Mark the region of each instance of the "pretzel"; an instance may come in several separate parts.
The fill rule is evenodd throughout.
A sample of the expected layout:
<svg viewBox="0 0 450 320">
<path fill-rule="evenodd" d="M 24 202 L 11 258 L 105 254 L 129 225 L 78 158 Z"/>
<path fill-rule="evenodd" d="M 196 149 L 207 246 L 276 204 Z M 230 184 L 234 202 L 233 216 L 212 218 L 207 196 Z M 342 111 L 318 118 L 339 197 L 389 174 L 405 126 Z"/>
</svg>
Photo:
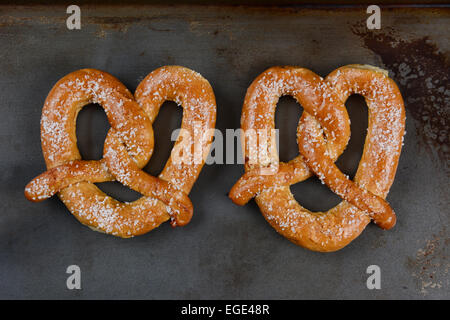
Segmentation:
<svg viewBox="0 0 450 320">
<path fill-rule="evenodd" d="M 194 136 L 194 130 L 201 130 L 204 134 L 201 147 L 205 150 L 209 150 L 216 118 L 216 105 L 213 91 L 208 81 L 196 72 L 180 66 L 167 66 L 154 70 L 139 84 L 134 97 L 121 82 L 109 74 L 95 69 L 84 69 L 70 73 L 57 82 L 47 97 L 43 108 L 41 122 L 41 139 L 43 154 L 48 170 L 31 181 L 25 188 L 25 197 L 32 201 L 42 201 L 57 193 L 65 205 L 79 221 L 95 230 L 125 238 L 145 233 L 170 219 L 172 226 L 185 226 L 190 220 L 194 209 L 188 195 L 204 164 L 204 157 L 197 163 L 177 163 L 172 160 L 177 147 L 185 141 L 179 136 L 161 174 L 156 178 L 141 170 L 149 160 L 153 152 L 154 140 L 152 125 L 162 104 L 167 100 L 174 101 L 183 107 L 182 129 Z M 102 159 L 97 161 L 82 160 L 77 146 L 76 131 L 76 120 L 78 112 L 88 103 L 99 103 L 105 111 L 111 126 L 106 137 Z M 104 193 L 93 184 L 115 180 L 144 195 L 139 199 L 130 203 L 121 203 Z"/>
<path fill-rule="evenodd" d="M 315 251 L 329 252 L 341 249 L 357 237 L 371 220 L 384 229 L 391 229 L 395 224 L 397 216 L 385 200 L 394 178 L 403 142 L 405 119 L 403 100 L 397 86 L 384 70 L 365 65 L 349 65 L 336 69 L 324 79 L 307 69 L 288 66 L 270 68 L 257 77 L 249 87 L 245 99 L 242 112 L 241 125 L 245 133 L 248 129 L 267 130 L 275 128 L 275 107 L 281 95 L 291 95 L 305 108 L 297 128 L 297 141 L 300 155 L 286 163 L 280 162 L 277 154 L 271 156 L 269 165 L 279 167 L 275 174 L 260 175 L 262 164 L 248 162 L 249 146 L 245 144 L 245 173 L 231 189 L 229 196 L 237 205 L 245 205 L 253 196 L 265 218 L 278 232 L 296 244 Z M 350 121 L 344 103 L 351 94 L 364 95 L 369 111 L 369 124 L 362 157 L 353 182 L 333 164 L 346 148 L 350 135 Z M 303 207 L 294 198 L 288 186 L 305 180 L 314 174 L 344 201 L 326 212 L 311 212 Z"/>
</svg>

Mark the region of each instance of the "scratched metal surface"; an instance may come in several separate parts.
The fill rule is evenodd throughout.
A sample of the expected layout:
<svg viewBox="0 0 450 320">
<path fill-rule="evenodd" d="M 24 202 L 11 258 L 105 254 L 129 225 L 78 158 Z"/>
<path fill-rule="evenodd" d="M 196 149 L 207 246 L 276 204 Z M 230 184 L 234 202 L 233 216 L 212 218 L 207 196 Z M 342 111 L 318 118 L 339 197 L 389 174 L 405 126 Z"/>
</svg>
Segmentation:
<svg viewBox="0 0 450 320">
<path fill-rule="evenodd" d="M 382 11 L 382 29 L 378 32 L 365 30 L 365 8 L 269 8 L 176 6 L 170 7 L 82 7 L 82 30 L 69 32 L 65 25 L 65 7 L 6 7 L 0 7 L 0 109 L 1 172 L 0 195 L 0 298 L 43 298 L 56 299 L 89 298 L 150 298 L 155 299 L 256 298 L 277 299 L 330 298 L 347 299 L 450 298 L 449 275 L 449 89 L 449 8 L 389 8 Z M 133 91 L 144 76 L 157 67 L 168 64 L 184 65 L 203 74 L 214 87 L 218 106 L 217 129 L 239 128 L 240 111 L 246 88 L 258 74 L 273 65 L 297 65 L 309 68 L 324 76 L 336 68 L 349 63 L 368 63 L 388 69 L 399 85 L 406 101 L 407 133 L 397 175 L 388 199 L 399 216 L 394 230 L 383 231 L 371 225 L 350 245 L 338 252 L 325 254 L 311 252 L 296 246 L 276 233 L 265 221 L 253 202 L 244 207 L 235 206 L 225 195 L 244 170 L 241 165 L 206 165 L 190 195 L 195 208 L 193 220 L 187 227 L 173 229 L 167 223 L 145 235 L 126 240 L 94 232 L 77 222 L 56 197 L 38 204 L 28 202 L 23 195 L 24 184 L 45 169 L 40 146 L 39 120 L 44 99 L 55 82 L 64 75 L 79 68 L 93 67 L 112 73 Z M 108 124 L 100 107 L 90 106 L 81 112 L 77 131 L 81 152 L 86 158 L 99 159 Z M 351 144 L 337 164 L 347 173 L 354 174 L 361 153 L 367 120 L 367 111 L 362 98 L 354 97 L 347 103 L 352 121 Z M 171 150 L 170 133 L 180 124 L 181 109 L 166 102 L 156 123 L 156 152 L 145 170 L 157 175 Z M 281 160 L 287 160 L 296 155 L 295 128 L 301 109 L 289 98 L 281 98 L 276 120 L 281 136 Z M 326 210 L 340 201 L 314 178 L 291 187 L 297 199 L 309 209 Z M 380 265 L 382 273 L 382 290 L 367 290 L 365 269 L 372 264 Z M 66 290 L 66 266 L 78 264 L 82 272 L 82 290 Z M 116 184 L 102 184 L 103 190 L 124 200 L 136 199 L 135 194 Z"/>
</svg>

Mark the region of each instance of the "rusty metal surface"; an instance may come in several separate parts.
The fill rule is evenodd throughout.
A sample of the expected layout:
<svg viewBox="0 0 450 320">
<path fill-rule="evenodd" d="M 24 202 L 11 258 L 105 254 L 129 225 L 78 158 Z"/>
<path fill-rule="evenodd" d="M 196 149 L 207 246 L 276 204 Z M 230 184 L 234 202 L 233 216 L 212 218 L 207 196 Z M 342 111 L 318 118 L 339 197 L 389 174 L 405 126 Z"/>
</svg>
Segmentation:
<svg viewBox="0 0 450 320">
<path fill-rule="evenodd" d="M 274 8 L 177 6 L 82 7 L 82 30 L 67 31 L 65 7 L 4 7 L 0 8 L 0 109 L 1 171 L 0 196 L 0 298 L 192 298 L 264 298 L 268 299 L 337 298 L 397 299 L 401 298 L 450 299 L 449 272 L 449 99 L 449 8 L 391 8 L 382 10 L 382 30 L 372 31 L 365 29 L 366 10 L 355 8 L 320 9 L 296 7 Z M 92 67 L 112 73 L 133 91 L 146 74 L 161 65 L 180 64 L 198 71 L 210 81 L 215 91 L 218 105 L 217 129 L 239 128 L 240 111 L 246 89 L 258 74 L 273 65 L 300 65 L 324 76 L 336 68 L 349 63 L 373 64 L 388 69 L 404 95 L 407 112 L 407 135 L 396 178 L 388 199 L 399 216 L 395 229 L 385 232 L 370 224 L 361 236 L 341 251 L 325 254 L 311 252 L 294 245 L 276 233 L 265 221 L 253 202 L 244 207 L 235 206 L 225 195 L 244 170 L 241 165 L 206 165 L 190 195 L 195 209 L 193 221 L 184 228 L 172 229 L 167 223 L 143 236 L 125 240 L 93 232 L 76 221 L 56 197 L 39 204 L 27 202 L 23 195 L 24 184 L 45 169 L 40 147 L 39 119 L 43 102 L 52 85 L 64 75 L 79 68 Z M 77 131 L 81 153 L 88 158 L 99 158 L 108 124 L 100 108 L 92 106 L 81 112 Z M 355 96 L 347 103 L 352 122 L 351 144 L 337 164 L 350 175 L 354 173 L 362 151 L 367 115 L 363 100 Z M 161 169 L 171 149 L 170 132 L 180 124 L 181 110 L 167 102 L 156 122 L 156 152 L 146 169 L 155 175 Z M 287 160 L 296 155 L 295 128 L 301 109 L 289 98 L 282 98 L 277 113 L 277 127 L 281 129 L 281 160 Z M 310 210 L 326 210 L 340 200 L 313 178 L 292 187 L 295 197 Z M 67 291 L 65 269 L 70 264 L 80 265 L 82 272 L 82 290 Z M 368 290 L 366 268 L 373 264 L 379 265 L 382 273 L 382 290 Z M 105 190 L 123 200 L 136 199 L 135 194 L 112 183 L 101 186 Z"/>
</svg>

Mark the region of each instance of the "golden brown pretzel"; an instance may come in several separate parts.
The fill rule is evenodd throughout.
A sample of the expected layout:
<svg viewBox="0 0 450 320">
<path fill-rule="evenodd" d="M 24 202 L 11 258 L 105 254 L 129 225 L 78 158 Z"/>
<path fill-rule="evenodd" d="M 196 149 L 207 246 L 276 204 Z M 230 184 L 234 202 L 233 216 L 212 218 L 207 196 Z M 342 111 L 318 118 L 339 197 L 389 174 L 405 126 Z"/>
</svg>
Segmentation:
<svg viewBox="0 0 450 320">
<path fill-rule="evenodd" d="M 253 196 L 267 221 L 281 234 L 296 244 L 315 251 L 335 251 L 345 246 L 359 235 L 372 218 L 381 228 L 388 229 L 394 226 L 396 219 L 395 214 L 388 203 L 384 200 L 394 179 L 403 140 L 405 121 L 405 112 L 402 98 L 397 86 L 382 69 L 364 65 L 347 65 L 336 70 L 323 79 L 307 69 L 292 67 L 274 67 L 267 70 L 256 78 L 248 89 L 243 108 L 241 122 L 242 129 L 270 130 L 275 127 L 274 119 L 276 105 L 280 96 L 291 95 L 303 106 L 304 110 L 297 129 L 297 139 L 300 155 L 287 163 L 280 162 L 276 154 L 272 156 L 271 162 L 279 165 L 278 173 L 270 175 L 260 175 L 261 164 L 249 163 L 246 156 L 245 168 L 246 172 L 232 188 L 229 195 L 236 204 L 245 205 Z M 350 122 L 344 103 L 351 94 L 359 94 L 365 97 L 369 110 L 369 124 L 363 154 L 354 181 L 350 180 L 333 164 L 348 144 L 350 133 Z M 344 199 L 340 204 L 326 212 L 311 212 L 298 204 L 289 189 L 290 185 L 304 180 L 315 173 L 327 186 Z M 249 154 L 248 144 L 245 144 L 245 155 Z"/>
<path fill-rule="evenodd" d="M 56 83 L 46 99 L 42 113 L 41 124 L 41 138 L 43 153 L 48 170 L 31 181 L 25 188 L 25 196 L 32 201 L 41 201 L 57 193 L 66 206 L 80 222 L 96 230 L 122 237 L 129 237 L 146 233 L 170 218 L 172 226 L 183 226 L 191 220 L 193 208 L 188 195 L 201 170 L 205 160 L 202 156 L 200 161 L 175 163 L 171 160 L 178 145 L 183 142 L 180 135 L 175 143 L 172 153 L 159 177 L 154 177 L 141 170 L 152 156 L 154 142 L 152 125 L 164 101 L 173 100 L 183 107 L 182 129 L 194 136 L 194 130 L 200 130 L 204 133 L 201 147 L 205 154 L 209 150 L 216 118 L 216 108 L 215 99 L 210 83 L 199 74 L 181 66 L 166 66 L 153 71 L 139 84 L 134 97 L 122 83 L 107 73 L 93 69 L 84 69 L 68 74 Z M 77 145 L 75 125 L 78 112 L 88 103 L 99 103 L 105 111 L 111 126 L 104 144 L 103 158 L 98 161 L 82 161 Z M 94 183 L 116 180 L 145 196 L 131 203 L 122 203 L 104 194 Z"/>
</svg>

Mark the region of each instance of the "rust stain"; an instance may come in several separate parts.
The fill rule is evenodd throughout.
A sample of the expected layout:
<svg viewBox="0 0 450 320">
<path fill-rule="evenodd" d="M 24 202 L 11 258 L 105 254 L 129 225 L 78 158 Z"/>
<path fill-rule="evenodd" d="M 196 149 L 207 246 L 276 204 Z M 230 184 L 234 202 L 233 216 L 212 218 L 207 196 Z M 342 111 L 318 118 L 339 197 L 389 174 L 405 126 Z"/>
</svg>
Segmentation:
<svg viewBox="0 0 450 320">
<path fill-rule="evenodd" d="M 163 21 L 165 17 L 139 16 L 127 16 L 123 17 L 117 16 L 84 16 L 82 22 L 85 25 L 97 25 L 102 29 L 123 32 L 127 32 L 130 26 L 135 25 L 144 26 L 154 31 L 165 32 L 173 31 L 172 29 L 162 28 L 157 28 L 152 25 L 153 22 Z M 41 16 L 35 17 L 4 15 L 0 16 L 0 17 L 0 27 L 19 26 L 38 24 L 47 25 L 53 24 L 65 27 L 66 15 L 58 16 Z"/>
<path fill-rule="evenodd" d="M 139 17 L 104 17 L 92 16 L 86 18 L 87 23 L 98 25 L 103 32 L 104 29 L 117 31 L 122 32 L 127 32 L 129 28 L 132 24 L 137 24 L 142 22 L 142 19 Z"/>
<path fill-rule="evenodd" d="M 28 23 L 32 22 L 32 20 L 31 18 L 23 17 L 17 17 L 11 16 L 4 15 L 0 16 L 0 27 L 20 26 L 22 26 Z"/>
<path fill-rule="evenodd" d="M 434 289 L 448 288 L 450 280 L 448 274 L 450 266 L 450 263 L 448 259 L 448 248 L 450 241 L 445 225 L 438 234 L 433 234 L 432 239 L 426 240 L 425 246 L 417 251 L 415 258 L 408 258 L 408 267 L 413 270 L 412 276 L 416 279 L 421 293 L 425 295 Z"/>
<path fill-rule="evenodd" d="M 126 33 L 131 26 L 135 25 L 144 26 L 149 29 L 154 31 L 161 32 L 168 32 L 173 31 L 172 29 L 162 28 L 157 28 L 152 25 L 153 22 L 156 22 L 164 19 L 145 16 L 122 17 L 104 16 L 91 16 L 86 18 L 87 23 L 99 26 L 101 29 L 110 30 Z"/>
<path fill-rule="evenodd" d="M 100 30 L 94 34 L 99 38 L 105 38 L 107 34 L 105 30 L 102 29 Z"/>
<path fill-rule="evenodd" d="M 407 41 L 400 38 L 391 30 L 387 32 L 368 30 L 356 24 L 352 29 L 354 33 L 362 38 L 366 47 L 381 57 L 383 64 L 392 72 L 392 76 L 399 86 L 405 100 L 405 106 L 418 125 L 416 126 L 418 135 L 422 140 L 425 150 L 435 155 L 445 167 L 448 176 L 450 175 L 449 164 L 449 133 L 450 111 L 450 88 L 449 84 L 450 66 L 447 58 L 428 37 Z"/>
</svg>

